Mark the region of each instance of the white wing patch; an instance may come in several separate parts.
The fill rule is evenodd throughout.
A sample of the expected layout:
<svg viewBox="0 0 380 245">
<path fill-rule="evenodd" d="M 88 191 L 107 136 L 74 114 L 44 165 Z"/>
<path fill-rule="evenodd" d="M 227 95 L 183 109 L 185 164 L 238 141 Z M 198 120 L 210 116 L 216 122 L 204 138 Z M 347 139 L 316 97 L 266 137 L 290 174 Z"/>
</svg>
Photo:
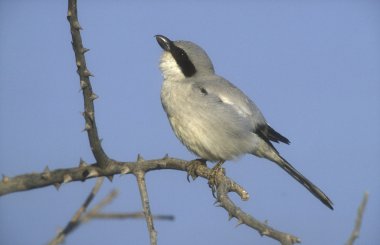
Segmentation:
<svg viewBox="0 0 380 245">
<path fill-rule="evenodd" d="M 249 108 L 245 108 L 236 104 L 233 103 L 228 97 L 221 95 L 219 95 L 219 99 L 224 103 L 232 106 L 238 113 L 240 115 L 244 117 L 251 116 L 252 114 Z"/>
</svg>

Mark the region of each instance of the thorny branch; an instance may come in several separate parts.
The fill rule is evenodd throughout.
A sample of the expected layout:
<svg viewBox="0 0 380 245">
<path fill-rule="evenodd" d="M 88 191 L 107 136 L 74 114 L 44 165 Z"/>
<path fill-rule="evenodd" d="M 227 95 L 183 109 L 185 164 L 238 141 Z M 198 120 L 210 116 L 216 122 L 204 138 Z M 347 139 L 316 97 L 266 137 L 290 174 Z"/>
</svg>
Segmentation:
<svg viewBox="0 0 380 245">
<path fill-rule="evenodd" d="M 75 54 L 77 69 L 80 79 L 80 86 L 83 91 L 84 101 L 84 107 L 85 129 L 88 134 L 89 141 L 96 163 L 89 165 L 82 160 L 77 168 L 58 169 L 51 172 L 47 167 L 42 173 L 25 174 L 13 177 L 4 176 L 0 184 L 0 196 L 5 194 L 53 185 L 58 189 L 62 183 L 66 183 L 74 181 L 84 181 L 91 178 L 104 176 L 110 179 L 115 175 L 120 174 L 134 174 L 137 178 L 144 208 L 144 212 L 151 238 L 151 244 L 155 244 L 156 236 L 153 225 L 153 219 L 149 209 L 149 202 L 144 179 L 144 175 L 150 171 L 164 169 L 171 169 L 189 172 L 191 163 L 183 160 L 166 157 L 162 159 L 144 161 L 141 157 L 137 162 L 121 162 L 110 159 L 103 150 L 98 134 L 95 119 L 94 101 L 98 96 L 93 92 L 89 77 L 92 76 L 86 65 L 84 53 L 88 51 L 83 45 L 80 33 L 81 27 L 78 20 L 76 0 L 69 0 L 67 18 L 70 23 L 70 27 L 72 38 L 72 44 Z M 264 223 L 258 221 L 248 214 L 244 212 L 231 201 L 228 196 L 228 192 L 236 192 L 244 201 L 249 198 L 248 194 L 243 188 L 223 174 L 218 174 L 216 177 L 217 203 L 228 212 L 230 218 L 234 217 L 238 219 L 239 224 L 244 224 L 258 231 L 261 235 L 270 237 L 279 241 L 282 245 L 294 244 L 300 242 L 299 238 L 276 230 Z M 211 173 L 207 166 L 201 164 L 192 169 L 197 176 L 208 179 Z M 88 203 L 86 202 L 74 217 L 75 219 L 82 214 Z"/>
<path fill-rule="evenodd" d="M 152 171 L 164 169 L 188 172 L 192 162 L 165 156 L 165 158 L 153 160 L 141 160 L 134 162 L 120 162 L 111 160 L 106 169 L 101 169 L 95 164 L 87 165 L 83 160 L 77 168 L 60 169 L 52 171 L 22 175 L 11 178 L 7 177 L 0 182 L 0 195 L 3 195 L 18 191 L 23 191 L 35 188 L 39 188 L 47 186 L 61 186 L 61 184 L 76 181 L 83 181 L 91 178 L 103 176 L 110 176 L 122 174 L 132 174 L 138 170 L 145 173 Z M 224 175 L 218 173 L 217 178 L 218 185 L 217 190 L 218 202 L 232 217 L 236 217 L 240 223 L 244 224 L 256 230 L 262 235 L 270 237 L 279 241 L 283 244 L 294 244 L 300 242 L 300 239 L 292 235 L 281 232 L 274 229 L 263 222 L 258 221 L 248 214 L 244 212 L 231 201 L 228 197 L 228 192 L 234 192 L 238 194 L 242 200 L 248 200 L 249 196 L 247 192 L 238 184 Z M 196 166 L 195 171 L 196 175 L 205 179 L 208 179 L 212 171 L 202 164 Z M 69 180 L 65 182 L 64 179 Z"/>
<path fill-rule="evenodd" d="M 240 196 L 245 195 L 245 190 L 222 174 L 217 174 L 217 181 L 224 183 L 217 187 L 217 204 L 222 207 L 228 212 L 230 221 L 234 216 L 238 221 L 238 225 L 245 224 L 250 227 L 258 231 L 261 236 L 267 236 L 279 241 L 282 245 L 290 245 L 302 242 L 299 238 L 283 232 L 278 231 L 268 225 L 257 220 L 253 217 L 246 213 L 234 204 L 227 194 L 230 192 L 235 192 L 237 191 L 241 193 Z"/>
<path fill-rule="evenodd" d="M 76 0 L 68 0 L 68 7 L 67 18 L 70 24 L 70 27 L 72 39 L 72 44 L 75 55 L 77 70 L 80 80 L 80 85 L 83 92 L 84 102 L 84 110 L 83 115 L 85 119 L 85 130 L 87 131 L 90 145 L 93 154 L 100 168 L 106 168 L 109 158 L 104 151 L 101 145 L 101 142 L 99 138 L 95 120 L 95 114 L 94 105 L 93 101 L 99 97 L 93 92 L 92 87 L 90 81 L 90 76 L 93 76 L 91 72 L 88 70 L 84 54 L 90 50 L 83 47 L 82 40 L 80 33 L 81 27 L 78 20 L 77 11 L 77 4 Z"/>
<path fill-rule="evenodd" d="M 363 199 L 358 209 L 354 228 L 347 242 L 346 241 L 346 245 L 353 245 L 356 239 L 359 237 L 361 225 L 363 217 L 363 214 L 368 201 L 368 196 L 369 196 L 368 192 L 365 192 L 363 198 Z"/>
<path fill-rule="evenodd" d="M 110 161 L 109 157 L 106 154 L 103 149 L 99 138 L 95 121 L 95 113 L 93 100 L 94 100 L 98 97 L 93 91 L 89 77 L 92 75 L 87 68 L 84 53 L 89 50 L 83 47 L 82 40 L 80 32 L 81 28 L 78 20 L 77 11 L 77 4 L 76 0 L 69 0 L 68 5 L 68 11 L 67 18 L 70 24 L 70 28 L 71 32 L 73 49 L 75 54 L 77 69 L 80 79 L 80 85 L 83 92 L 84 102 L 84 111 L 83 115 L 85 119 L 85 129 L 88 133 L 89 142 L 94 156 L 100 168 L 105 169 Z M 148 196 L 144 178 L 145 172 L 138 171 L 134 173 L 137 179 L 147 224 L 150 235 L 151 245 L 157 245 L 157 236 L 153 226 L 153 218 L 150 210 Z"/>
</svg>

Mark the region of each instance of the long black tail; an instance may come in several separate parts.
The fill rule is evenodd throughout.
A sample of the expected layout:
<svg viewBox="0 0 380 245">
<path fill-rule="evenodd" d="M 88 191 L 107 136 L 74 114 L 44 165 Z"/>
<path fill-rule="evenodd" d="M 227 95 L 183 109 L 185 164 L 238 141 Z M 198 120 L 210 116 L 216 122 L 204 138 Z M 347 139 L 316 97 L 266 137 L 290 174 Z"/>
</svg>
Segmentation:
<svg viewBox="0 0 380 245">
<path fill-rule="evenodd" d="M 275 162 L 290 175 L 300 183 L 306 188 L 316 197 L 324 204 L 332 210 L 333 210 L 333 205 L 332 201 L 328 198 L 326 194 L 325 194 L 316 186 L 299 172 L 288 162 L 283 158 L 280 155 L 280 157 L 282 161 L 273 161 Z"/>
</svg>

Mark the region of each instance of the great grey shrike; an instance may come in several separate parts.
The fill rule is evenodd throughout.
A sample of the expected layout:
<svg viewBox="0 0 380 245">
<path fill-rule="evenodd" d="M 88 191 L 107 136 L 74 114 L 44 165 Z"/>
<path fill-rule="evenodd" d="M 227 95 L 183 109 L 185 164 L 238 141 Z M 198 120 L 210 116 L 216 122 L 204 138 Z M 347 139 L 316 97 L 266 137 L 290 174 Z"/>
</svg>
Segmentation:
<svg viewBox="0 0 380 245">
<path fill-rule="evenodd" d="M 161 101 L 175 135 L 190 151 L 205 160 L 217 162 L 218 168 L 226 161 L 248 153 L 256 156 L 265 158 L 275 163 L 283 169 L 306 188 L 323 203 L 332 210 L 333 208 L 331 200 L 316 186 L 299 172 L 279 154 L 271 142 L 290 144 L 289 140 L 273 129 L 268 123 L 255 103 L 240 90 L 227 80 L 215 73 L 212 62 L 204 50 L 194 43 L 187 41 L 173 41 L 162 35 L 156 35 L 156 40 L 164 51 L 160 60 L 160 69 L 164 79 L 161 92 Z"/>
</svg>

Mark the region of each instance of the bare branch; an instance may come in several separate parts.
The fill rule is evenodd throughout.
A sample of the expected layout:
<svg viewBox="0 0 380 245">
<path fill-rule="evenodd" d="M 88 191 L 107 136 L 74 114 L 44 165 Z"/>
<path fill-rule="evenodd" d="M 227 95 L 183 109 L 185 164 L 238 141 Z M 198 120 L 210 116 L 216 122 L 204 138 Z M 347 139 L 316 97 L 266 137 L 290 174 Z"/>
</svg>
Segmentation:
<svg viewBox="0 0 380 245">
<path fill-rule="evenodd" d="M 157 243 L 157 234 L 154 228 L 153 219 L 150 209 L 150 207 L 148 195 L 145 180 L 145 172 L 141 171 L 142 170 L 138 170 L 135 172 L 135 176 L 136 176 L 139 189 L 142 203 L 144 211 L 144 215 L 146 220 L 147 225 L 150 236 L 150 244 L 152 245 L 156 245 Z M 141 162 L 139 160 L 138 164 Z"/>
<path fill-rule="evenodd" d="M 113 190 L 102 200 L 90 210 L 83 214 L 80 220 L 82 224 L 92 219 L 138 219 L 145 218 L 144 212 L 121 213 L 102 213 L 100 212 L 102 208 L 103 208 L 116 198 L 118 193 L 116 190 Z M 152 215 L 153 219 L 160 220 L 167 220 L 171 221 L 175 219 L 173 215 Z"/>
<path fill-rule="evenodd" d="M 138 219 L 145 218 L 144 212 L 136 212 L 132 213 L 99 213 L 89 214 L 89 217 L 95 219 Z M 172 221 L 175 219 L 173 215 L 152 215 L 153 219 L 156 220 L 163 220 Z"/>
<path fill-rule="evenodd" d="M 364 212 L 366 206 L 368 201 L 368 196 L 369 196 L 368 192 L 365 192 L 363 198 L 363 199 L 358 209 L 357 214 L 356 220 L 355 222 L 355 226 L 347 242 L 346 241 L 346 245 L 353 245 L 355 241 L 359 236 Z"/>
<path fill-rule="evenodd" d="M 110 203 L 116 198 L 118 194 L 117 190 L 112 190 L 109 194 L 96 205 L 90 210 L 84 214 L 82 216 L 80 221 L 83 223 L 89 221 L 95 215 L 99 213 L 102 208 L 103 208 Z"/>
<path fill-rule="evenodd" d="M 121 213 L 102 213 L 100 212 L 102 208 L 103 208 L 111 202 L 116 198 L 118 194 L 117 190 L 112 190 L 109 194 L 90 210 L 83 214 L 80 220 L 81 224 L 87 222 L 92 219 L 138 219 L 145 218 L 144 213 L 144 212 Z M 153 215 L 153 219 L 158 220 L 166 220 L 170 221 L 174 220 L 174 216 L 172 215 Z"/>
<path fill-rule="evenodd" d="M 62 243 L 67 235 L 75 229 L 80 224 L 80 220 L 81 216 L 86 210 L 88 206 L 94 198 L 95 196 L 98 192 L 103 182 L 104 178 L 102 177 L 103 178 L 98 178 L 95 185 L 83 204 L 82 205 L 77 211 L 70 221 L 66 226 L 49 244 L 50 245 L 56 245 Z"/>
<path fill-rule="evenodd" d="M 116 190 L 111 191 L 109 194 L 90 210 L 86 212 L 87 208 L 97 193 L 105 177 L 100 177 L 97 181 L 94 187 L 85 201 L 75 214 L 67 225 L 48 245 L 56 245 L 64 242 L 65 237 L 71 233 L 82 224 L 87 222 L 93 219 L 139 219 L 145 217 L 143 212 L 125 213 L 102 213 L 99 211 L 103 208 L 116 198 L 117 194 Z M 174 216 L 170 215 L 153 215 L 152 218 L 159 220 L 167 220 L 171 221 L 174 220 Z"/>
<path fill-rule="evenodd" d="M 82 42 L 80 31 L 82 29 L 80 25 L 78 20 L 77 9 L 77 4 L 76 0 L 68 0 L 68 9 L 67 18 L 70 24 L 70 28 L 72 37 L 72 44 L 75 55 L 77 70 L 80 80 L 80 85 L 83 92 L 84 102 L 84 111 L 83 115 L 85 119 L 85 126 L 84 130 L 87 131 L 88 136 L 91 149 L 99 167 L 104 168 L 106 167 L 109 160 L 109 158 L 104 151 L 101 145 L 101 142 L 99 138 L 95 120 L 95 116 L 94 105 L 93 101 L 98 97 L 93 91 L 89 77 L 92 76 L 91 72 L 88 70 L 84 54 L 89 50 L 84 48 Z"/>
</svg>

